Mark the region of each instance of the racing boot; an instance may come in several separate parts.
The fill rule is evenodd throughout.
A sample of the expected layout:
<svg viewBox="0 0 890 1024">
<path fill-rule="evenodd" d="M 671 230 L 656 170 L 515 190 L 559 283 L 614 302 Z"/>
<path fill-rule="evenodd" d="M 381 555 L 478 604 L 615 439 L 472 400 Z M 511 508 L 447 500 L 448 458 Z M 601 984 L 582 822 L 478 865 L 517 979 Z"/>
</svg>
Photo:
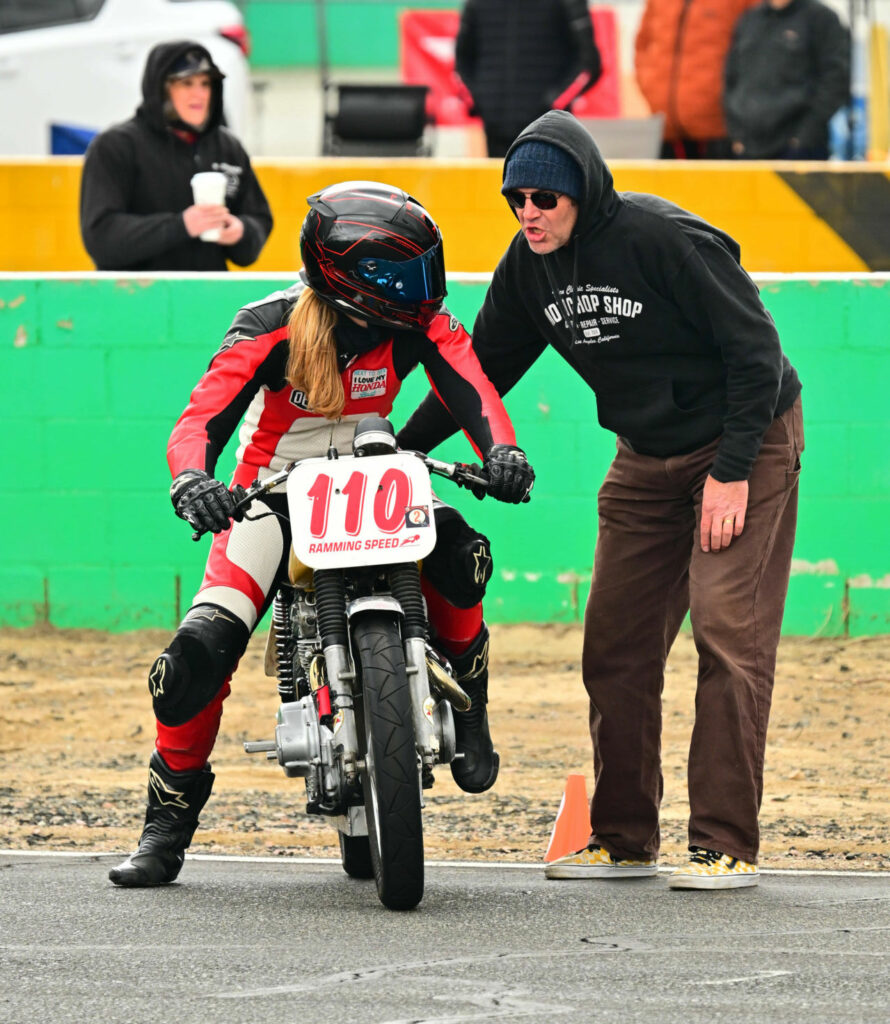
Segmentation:
<svg viewBox="0 0 890 1024">
<path fill-rule="evenodd" d="M 199 771 L 172 771 L 156 749 L 152 754 L 149 767 L 148 801 L 144 826 L 137 850 L 118 866 L 110 870 L 109 877 L 114 884 L 125 887 L 144 887 L 168 884 L 176 879 L 184 862 L 185 850 L 189 846 L 198 823 L 198 816 L 210 794 L 214 778 L 209 764 Z"/>
<path fill-rule="evenodd" d="M 489 632 L 485 623 L 467 651 L 450 659 L 456 679 L 472 701 L 470 709 L 464 713 L 453 710 L 456 739 L 456 752 L 463 755 L 450 763 L 454 780 L 463 791 L 478 794 L 489 789 L 496 780 L 499 768 L 499 754 L 494 751 L 489 729 L 486 705 L 488 700 L 488 666 Z"/>
</svg>

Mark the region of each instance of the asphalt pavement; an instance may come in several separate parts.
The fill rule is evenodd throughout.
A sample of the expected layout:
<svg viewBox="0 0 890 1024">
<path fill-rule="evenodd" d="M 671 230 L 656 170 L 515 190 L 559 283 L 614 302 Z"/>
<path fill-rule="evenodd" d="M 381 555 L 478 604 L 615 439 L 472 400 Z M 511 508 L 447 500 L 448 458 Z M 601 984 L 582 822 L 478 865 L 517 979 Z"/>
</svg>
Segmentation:
<svg viewBox="0 0 890 1024">
<path fill-rule="evenodd" d="M 197 1024 L 344 1024 L 409 1024 L 506 1020 L 548 1024 L 562 1020 L 742 1024 L 885 1024 L 890 1018 L 890 873 L 766 873 L 758 888 L 718 892 L 669 891 L 666 877 L 609 882 L 544 880 L 541 866 L 428 864 L 425 897 L 417 910 L 406 913 L 389 912 L 378 903 L 373 883 L 354 881 L 331 861 L 189 857 L 177 885 L 151 890 L 121 890 L 106 881 L 113 856 L 0 854 L 0 1021 L 126 1024 L 145 1020 Z"/>
</svg>

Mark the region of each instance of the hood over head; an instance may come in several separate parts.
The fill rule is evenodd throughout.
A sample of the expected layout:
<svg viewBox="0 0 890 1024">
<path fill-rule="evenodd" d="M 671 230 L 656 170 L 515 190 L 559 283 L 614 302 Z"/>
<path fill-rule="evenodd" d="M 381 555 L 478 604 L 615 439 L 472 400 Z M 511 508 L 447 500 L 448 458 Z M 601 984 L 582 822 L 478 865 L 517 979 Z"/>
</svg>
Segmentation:
<svg viewBox="0 0 890 1024">
<path fill-rule="evenodd" d="M 222 80 L 225 76 L 215 64 L 208 50 L 196 42 L 187 39 L 158 44 L 149 52 L 143 74 L 142 87 L 143 101 L 137 111 L 137 115 L 147 121 L 154 130 L 165 130 L 170 127 L 196 130 L 177 119 L 171 119 L 167 116 L 166 107 L 167 100 L 166 85 L 168 78 L 180 78 L 192 74 L 208 73 L 211 80 L 211 100 L 208 120 L 200 132 L 212 130 L 222 124 Z"/>
<path fill-rule="evenodd" d="M 525 170 L 527 157 L 549 153 L 553 146 L 572 159 L 580 172 L 580 189 L 574 174 L 563 174 L 567 166 L 562 160 L 552 160 L 552 181 L 558 176 L 569 188 L 548 187 L 571 195 L 575 191 L 579 209 L 576 234 L 598 227 L 614 216 L 619 202 L 610 171 L 593 138 L 576 117 L 567 111 L 552 109 L 527 126 L 513 142 L 504 160 L 502 192 L 515 187 L 545 187 L 536 181 L 518 182 L 516 173 Z M 544 181 L 548 172 L 544 169 L 539 177 Z"/>
</svg>

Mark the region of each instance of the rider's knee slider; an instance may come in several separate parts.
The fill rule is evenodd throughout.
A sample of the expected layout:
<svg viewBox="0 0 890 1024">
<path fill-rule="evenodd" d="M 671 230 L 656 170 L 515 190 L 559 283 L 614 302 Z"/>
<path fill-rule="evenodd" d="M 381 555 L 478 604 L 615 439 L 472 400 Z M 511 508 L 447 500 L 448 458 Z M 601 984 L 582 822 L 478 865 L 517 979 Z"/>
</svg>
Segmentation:
<svg viewBox="0 0 890 1024">
<path fill-rule="evenodd" d="M 444 598 L 458 608 L 471 608 L 482 600 L 493 569 L 490 543 L 487 537 L 470 527 L 457 510 L 450 506 L 436 506 L 435 513 L 437 540 L 435 549 L 423 562 L 423 573 Z"/>
<path fill-rule="evenodd" d="M 165 726 L 179 726 L 190 720 L 213 700 L 233 671 L 246 647 L 249 634 L 247 626 L 230 612 L 217 606 L 208 604 L 195 606 L 186 615 L 170 644 L 151 666 L 148 682 L 156 717 Z"/>
</svg>

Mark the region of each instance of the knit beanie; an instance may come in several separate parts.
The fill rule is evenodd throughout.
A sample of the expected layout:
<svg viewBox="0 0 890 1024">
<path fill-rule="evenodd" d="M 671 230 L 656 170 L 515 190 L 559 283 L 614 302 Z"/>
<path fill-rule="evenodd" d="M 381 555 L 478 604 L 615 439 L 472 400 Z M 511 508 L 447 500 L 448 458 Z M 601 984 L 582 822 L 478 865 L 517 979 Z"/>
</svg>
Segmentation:
<svg viewBox="0 0 890 1024">
<path fill-rule="evenodd" d="M 532 140 L 518 145 L 510 154 L 505 165 L 502 193 L 510 189 L 525 188 L 548 190 L 565 194 L 576 200 L 580 200 L 584 191 L 583 175 L 580 166 L 565 150 L 546 142 Z"/>
</svg>

